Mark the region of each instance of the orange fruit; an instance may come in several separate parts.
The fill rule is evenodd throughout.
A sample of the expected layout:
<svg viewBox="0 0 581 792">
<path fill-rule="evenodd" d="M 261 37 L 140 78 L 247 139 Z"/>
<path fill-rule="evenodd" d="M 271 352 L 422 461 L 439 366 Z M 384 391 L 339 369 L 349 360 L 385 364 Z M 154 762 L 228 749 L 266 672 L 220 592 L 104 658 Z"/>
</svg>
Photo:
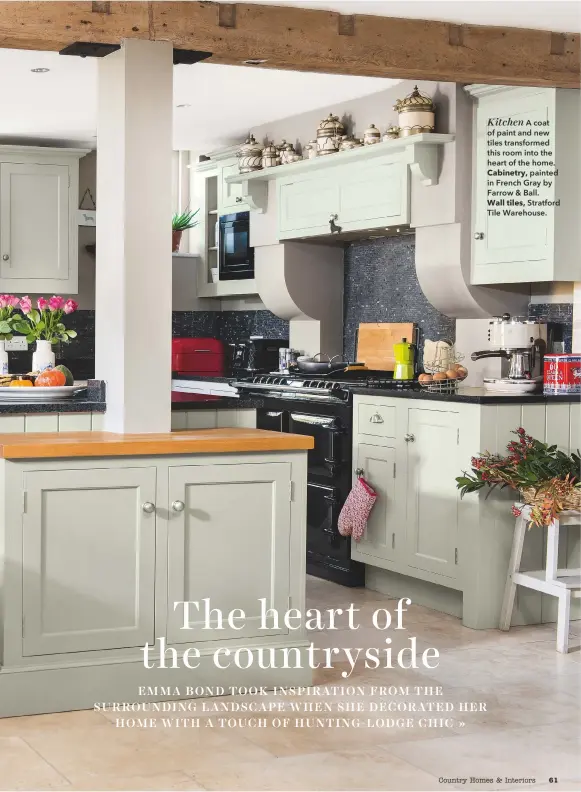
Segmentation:
<svg viewBox="0 0 581 792">
<path fill-rule="evenodd" d="M 39 374 L 36 379 L 35 384 L 36 387 L 47 387 L 64 386 L 66 383 L 66 377 L 64 373 L 56 369 L 47 369 Z"/>
<path fill-rule="evenodd" d="M 33 385 L 32 381 L 28 379 L 18 379 L 10 382 L 9 387 L 32 387 Z"/>
</svg>

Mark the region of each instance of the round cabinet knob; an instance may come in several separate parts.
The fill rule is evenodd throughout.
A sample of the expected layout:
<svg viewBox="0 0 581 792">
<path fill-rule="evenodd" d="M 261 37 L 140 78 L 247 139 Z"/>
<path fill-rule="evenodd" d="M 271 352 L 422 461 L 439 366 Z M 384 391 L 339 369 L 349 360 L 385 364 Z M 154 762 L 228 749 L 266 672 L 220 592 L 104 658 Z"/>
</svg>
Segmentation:
<svg viewBox="0 0 581 792">
<path fill-rule="evenodd" d="M 412 434 L 406 434 L 404 437 L 405 442 L 415 442 L 415 436 Z"/>
<path fill-rule="evenodd" d="M 181 512 L 184 510 L 185 506 L 184 502 L 179 500 L 177 500 L 172 502 L 172 509 L 176 512 Z"/>
<path fill-rule="evenodd" d="M 484 239 L 484 233 L 482 232 L 475 232 L 474 235 L 474 239 L 476 240 L 480 240 Z"/>
<path fill-rule="evenodd" d="M 151 502 L 145 502 L 142 504 L 142 508 L 143 512 L 148 513 L 153 513 L 155 510 L 155 504 Z"/>
<path fill-rule="evenodd" d="M 9 259 L 9 254 L 4 253 L 2 257 L 4 261 L 8 261 Z"/>
</svg>

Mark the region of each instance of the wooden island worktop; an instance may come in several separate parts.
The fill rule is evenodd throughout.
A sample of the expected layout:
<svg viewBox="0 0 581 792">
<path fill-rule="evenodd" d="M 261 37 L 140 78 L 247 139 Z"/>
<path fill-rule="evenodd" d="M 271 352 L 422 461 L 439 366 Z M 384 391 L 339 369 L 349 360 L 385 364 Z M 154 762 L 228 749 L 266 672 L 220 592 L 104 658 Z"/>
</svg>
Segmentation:
<svg viewBox="0 0 581 792">
<path fill-rule="evenodd" d="M 0 458 L 11 459 L 139 456 L 221 453 L 235 453 L 285 451 L 303 451 L 313 448 L 314 442 L 313 437 L 262 430 L 239 428 L 223 428 L 191 431 L 178 431 L 162 434 L 119 434 L 107 432 L 18 433 L 10 434 L 0 434 Z"/>
</svg>

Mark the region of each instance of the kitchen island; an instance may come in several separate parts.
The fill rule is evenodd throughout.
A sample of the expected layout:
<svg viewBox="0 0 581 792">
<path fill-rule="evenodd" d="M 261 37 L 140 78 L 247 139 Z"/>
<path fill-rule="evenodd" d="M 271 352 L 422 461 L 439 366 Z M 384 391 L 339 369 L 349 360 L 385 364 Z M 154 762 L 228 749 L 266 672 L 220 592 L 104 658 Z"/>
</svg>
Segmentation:
<svg viewBox="0 0 581 792">
<path fill-rule="evenodd" d="M 24 433 L 0 434 L 0 486 L 2 490 L 0 521 L 0 717 L 87 708 L 100 701 L 151 701 L 195 695 L 194 688 L 240 685 L 310 685 L 311 671 L 306 661 L 307 639 L 303 629 L 289 630 L 281 616 L 291 607 L 303 611 L 305 574 L 306 451 L 313 445 L 309 437 L 246 429 L 220 429 L 137 435 L 98 432 Z M 258 655 L 271 652 L 271 667 L 258 667 Z M 201 615 L 206 601 L 216 610 L 209 620 Z M 263 608 L 280 612 L 280 620 L 263 616 Z M 288 650 L 297 661 L 282 669 Z M 185 616 L 185 602 L 196 603 Z M 143 647 L 149 645 L 147 669 Z"/>
</svg>

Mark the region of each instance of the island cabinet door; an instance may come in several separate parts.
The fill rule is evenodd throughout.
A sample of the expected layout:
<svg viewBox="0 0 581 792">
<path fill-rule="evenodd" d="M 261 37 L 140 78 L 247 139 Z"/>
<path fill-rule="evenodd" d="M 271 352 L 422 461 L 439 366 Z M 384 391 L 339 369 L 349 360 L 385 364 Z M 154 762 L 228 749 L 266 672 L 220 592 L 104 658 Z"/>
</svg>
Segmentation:
<svg viewBox="0 0 581 792">
<path fill-rule="evenodd" d="M 288 607 L 289 587 L 291 467 L 289 463 L 181 466 L 170 469 L 169 479 L 170 515 L 168 530 L 168 640 L 172 643 L 194 643 L 283 634 L 289 632 L 279 619 L 278 627 L 269 620 L 262 624 L 260 599 L 265 599 L 265 608 L 279 611 L 281 619 Z M 212 609 L 219 609 L 224 618 L 222 625 L 216 612 L 206 619 L 204 599 Z M 237 609 L 244 611 L 244 617 L 228 625 L 228 614 Z M 189 627 L 184 629 L 184 606 L 173 603 L 193 602 L 189 607 Z"/>
<path fill-rule="evenodd" d="M 23 652 L 25 656 L 137 647 L 154 640 L 154 567 L 156 519 L 155 510 L 156 468 L 100 468 L 79 470 L 37 471 L 25 473 L 25 511 L 23 521 Z"/>
<path fill-rule="evenodd" d="M 396 451 L 393 447 L 369 445 L 363 443 L 356 446 L 355 453 L 355 467 L 373 488 L 378 496 L 369 517 L 364 534 L 360 542 L 352 544 L 352 552 L 356 548 L 357 559 L 363 560 L 361 554 L 388 560 L 395 559 L 399 527 L 399 521 L 396 512 L 395 494 L 396 490 Z"/>
<path fill-rule="evenodd" d="M 437 573 L 450 578 L 457 578 L 458 491 L 456 487 L 455 477 L 459 475 L 458 459 L 459 419 L 458 413 L 417 408 L 408 410 L 408 431 L 406 435 L 407 459 L 407 512 L 406 529 L 407 563 L 412 567 Z"/>
</svg>

